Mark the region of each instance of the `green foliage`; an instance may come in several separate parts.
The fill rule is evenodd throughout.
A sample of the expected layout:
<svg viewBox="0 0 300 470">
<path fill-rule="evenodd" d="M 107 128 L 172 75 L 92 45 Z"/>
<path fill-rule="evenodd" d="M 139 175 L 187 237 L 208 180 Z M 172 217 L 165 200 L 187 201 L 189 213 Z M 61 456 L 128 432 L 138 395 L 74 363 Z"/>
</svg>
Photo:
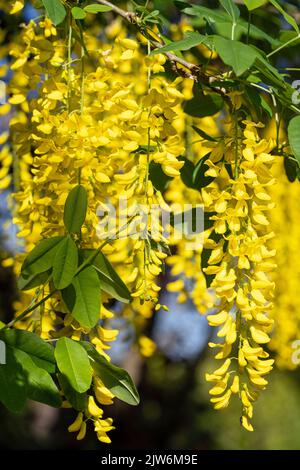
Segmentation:
<svg viewBox="0 0 300 470">
<path fill-rule="evenodd" d="M 56 364 L 53 347 L 35 334 L 24 330 L 12 329 L 1 329 L 0 334 L 0 338 L 6 345 L 24 352 L 28 354 L 36 365 L 50 373 L 54 373 L 56 370 Z"/>
<path fill-rule="evenodd" d="M 87 406 L 88 400 L 87 393 L 78 393 L 70 384 L 68 380 L 65 375 L 59 374 L 58 375 L 58 379 L 63 392 L 68 401 L 73 408 L 78 411 L 83 411 Z"/>
<path fill-rule="evenodd" d="M 56 364 L 53 347 L 48 344 L 38 336 L 33 333 L 21 330 L 15 330 L 1 329 L 0 334 L 0 339 L 6 344 L 6 364 L 0 365 L 0 400 L 10 411 L 19 412 L 23 409 L 27 398 L 56 407 L 61 406 L 61 398 L 58 390 L 50 374 L 56 372 Z"/>
<path fill-rule="evenodd" d="M 214 36 L 214 44 L 217 52 L 220 56 L 224 63 L 232 67 L 236 75 L 239 76 L 245 72 L 250 69 L 258 55 L 257 51 L 251 47 L 238 41 L 225 39 L 219 36 Z"/>
<path fill-rule="evenodd" d="M 62 297 L 67 307 L 75 319 L 79 322 L 81 326 L 88 328 L 92 328 L 96 325 L 100 318 L 101 296 L 101 288 L 100 281 L 95 268 L 91 266 L 88 266 L 77 274 L 70 285 L 66 289 L 62 290 Z"/>
<path fill-rule="evenodd" d="M 282 14 L 287 23 L 291 25 L 298 34 L 300 34 L 300 31 L 297 23 L 295 19 L 285 11 L 285 10 L 280 4 L 277 0 L 269 0 L 272 5 Z"/>
<path fill-rule="evenodd" d="M 88 13 L 90 13 L 95 14 L 99 12 L 106 12 L 111 11 L 111 7 L 105 5 L 95 4 L 85 5 L 84 10 Z"/>
<path fill-rule="evenodd" d="M 191 116 L 196 117 L 202 117 L 211 116 L 215 114 L 220 111 L 224 107 L 224 103 L 223 99 L 221 95 L 217 93 L 212 93 L 204 94 L 202 90 L 196 85 L 195 85 L 193 89 L 194 94 L 193 98 L 185 103 L 184 107 L 184 111 Z"/>
<path fill-rule="evenodd" d="M 284 166 L 287 178 L 291 183 L 295 181 L 297 178 L 299 171 L 299 166 L 297 162 L 292 158 L 291 158 L 288 156 L 287 155 L 284 159 Z"/>
<path fill-rule="evenodd" d="M 64 6 L 60 0 L 42 0 L 42 2 L 45 8 L 47 15 L 51 20 L 54 25 L 56 26 L 63 22 L 65 18 L 66 14 L 66 10 Z"/>
<path fill-rule="evenodd" d="M 61 397 L 56 385 L 50 375 L 47 371 L 37 366 L 30 355 L 21 350 L 16 348 L 14 351 L 15 359 L 20 364 L 23 369 L 24 376 L 27 381 L 27 397 L 31 399 L 48 405 L 54 407 L 60 407 L 62 403 Z"/>
<path fill-rule="evenodd" d="M 94 250 L 89 249 L 85 249 L 80 252 L 86 260 L 90 258 L 94 253 L 95 256 L 91 263 L 91 264 L 96 271 L 98 276 L 100 280 L 101 289 L 110 294 L 114 298 L 124 303 L 129 303 L 131 300 L 131 295 L 127 287 L 114 269 L 109 261 L 104 254 L 100 252 L 98 253 Z"/>
<path fill-rule="evenodd" d="M 160 164 L 152 161 L 149 166 L 149 178 L 153 185 L 158 191 L 163 192 L 166 188 L 168 184 L 172 179 L 172 178 L 166 175 L 163 171 Z"/>
<path fill-rule="evenodd" d="M 138 405 L 140 401 L 139 395 L 134 383 L 127 371 L 110 363 L 102 356 L 101 356 L 91 344 L 86 342 L 80 342 L 86 350 L 91 361 L 93 369 L 101 379 L 106 387 L 119 399 L 131 405 Z"/>
<path fill-rule="evenodd" d="M 55 350 L 55 355 L 58 368 L 62 375 L 66 378 L 73 389 L 79 393 L 84 393 L 90 388 L 92 380 L 92 370 L 87 352 L 80 343 L 64 336 L 63 338 L 58 339 Z"/>
<path fill-rule="evenodd" d="M 80 20 L 85 18 L 86 16 L 86 11 L 83 9 L 79 7 L 73 7 L 71 10 L 72 15 L 74 19 Z"/>
<path fill-rule="evenodd" d="M 240 16 L 240 11 L 236 4 L 232 1 L 234 0 L 219 0 L 219 1 L 221 5 L 225 10 L 228 14 L 232 21 L 232 22 L 236 23 Z"/>
<path fill-rule="evenodd" d="M 206 162 L 210 155 L 206 155 L 200 159 L 198 163 L 195 165 L 189 160 L 184 157 L 181 157 L 182 160 L 184 160 L 184 165 L 181 170 L 181 178 L 185 185 L 190 188 L 197 190 L 205 187 L 212 182 L 214 178 L 209 176 L 205 176 L 205 173 L 209 168 Z"/>
<path fill-rule="evenodd" d="M 150 55 L 160 54 L 163 53 L 168 52 L 185 51 L 190 49 L 202 43 L 206 40 L 206 37 L 202 35 L 197 32 L 189 32 L 188 31 L 182 40 L 175 41 L 168 44 L 151 52 Z"/>
<path fill-rule="evenodd" d="M 66 201 L 64 211 L 64 222 L 66 229 L 69 233 L 80 233 L 81 228 L 84 222 L 86 216 L 87 206 L 87 193 L 85 188 L 80 185 L 76 185 L 69 194 Z"/>
<path fill-rule="evenodd" d="M 55 288 L 60 289 L 60 290 L 65 288 L 71 283 L 73 278 L 75 275 L 78 265 L 78 251 L 76 245 L 70 236 L 66 236 L 60 243 L 55 255 L 53 262 L 53 281 Z"/>
<path fill-rule="evenodd" d="M 0 400 L 9 411 L 17 413 L 21 412 L 25 405 L 27 397 L 27 387 L 28 389 L 27 379 L 23 371 L 22 367 L 17 361 L 12 348 L 7 348 L 6 353 L 6 364 L 0 365 Z"/>
<path fill-rule="evenodd" d="M 251 11 L 262 6 L 267 3 L 267 0 L 244 0 L 244 2 L 247 7 L 249 11 Z"/>
<path fill-rule="evenodd" d="M 288 136 L 290 145 L 293 153 L 299 164 L 300 164 L 300 116 L 296 116 L 289 122 L 288 129 Z"/>
<path fill-rule="evenodd" d="M 32 276 L 46 271 L 52 268 L 53 263 L 53 259 L 60 243 L 63 239 L 63 237 L 56 236 L 48 239 L 44 239 L 40 241 L 37 245 L 29 254 L 25 259 L 22 266 L 21 271 L 22 277 L 26 279 Z"/>
</svg>

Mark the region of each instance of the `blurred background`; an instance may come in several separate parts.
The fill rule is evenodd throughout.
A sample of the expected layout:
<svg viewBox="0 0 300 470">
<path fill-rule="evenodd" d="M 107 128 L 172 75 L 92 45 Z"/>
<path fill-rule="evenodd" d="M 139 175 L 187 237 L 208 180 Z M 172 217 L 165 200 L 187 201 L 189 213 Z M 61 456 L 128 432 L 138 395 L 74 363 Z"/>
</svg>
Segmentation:
<svg viewBox="0 0 300 470">
<path fill-rule="evenodd" d="M 108 448 L 113 449 L 255 449 L 300 449 L 300 371 L 274 371 L 270 377 L 270 384 L 262 395 L 256 406 L 253 421 L 255 432 L 249 434 L 239 427 L 239 403 L 234 401 L 228 410 L 215 412 L 209 403 L 208 386 L 204 379 L 204 372 L 214 367 L 209 363 L 212 356 L 206 346 L 212 331 L 207 325 L 205 317 L 201 317 L 192 304 L 176 305 L 176 294 L 167 293 L 161 303 L 169 306 L 170 312 L 158 311 L 151 320 L 147 333 L 158 345 L 154 355 L 146 360 L 142 359 L 134 347 L 134 331 L 117 316 L 112 327 L 121 329 L 122 333 L 110 352 L 113 361 L 128 370 L 137 384 L 141 397 L 141 404 L 137 407 L 131 407 L 119 402 L 107 408 L 106 414 L 115 418 L 117 429 L 111 433 L 113 444 Z M 92 430 L 84 441 L 78 443 L 66 429 L 74 419 L 74 410 L 57 410 L 31 401 L 22 415 L 11 415 L 0 404 L 0 449 L 97 449 L 104 445 L 97 441 Z M 0 267 L 0 321 L 9 321 L 13 313 L 12 303 L 18 298 L 14 279 L 11 269 Z M 13 255 L 18 248 L 14 228 L 7 229 L 5 223 L 11 217 L 5 195 L 1 195 L 0 208 L 0 252 L 2 256 Z M 281 27 L 286 30 L 283 34 L 289 34 L 288 25 L 282 25 L 278 16 L 269 14 L 268 10 L 255 14 L 255 24 L 269 29 L 269 33 L 275 36 Z M 154 8 L 160 8 L 169 20 L 175 23 L 180 21 L 180 15 L 171 0 L 157 0 L 153 2 Z M 299 62 L 299 44 L 294 47 L 285 52 L 283 57 L 278 57 L 279 66 L 296 67 Z M 37 14 L 28 4 L 23 13 L 25 22 Z M 11 20 L 9 25 L 3 23 L 3 17 L 0 11 L 1 25 L 12 31 L 19 26 Z M 200 4 L 212 7 L 219 5 L 217 1 L 194 1 Z M 7 122 L 1 121 L 0 132 L 6 128 Z M 300 79 L 296 72 L 290 79 Z M 290 4 L 299 5 L 296 0 Z"/>
</svg>

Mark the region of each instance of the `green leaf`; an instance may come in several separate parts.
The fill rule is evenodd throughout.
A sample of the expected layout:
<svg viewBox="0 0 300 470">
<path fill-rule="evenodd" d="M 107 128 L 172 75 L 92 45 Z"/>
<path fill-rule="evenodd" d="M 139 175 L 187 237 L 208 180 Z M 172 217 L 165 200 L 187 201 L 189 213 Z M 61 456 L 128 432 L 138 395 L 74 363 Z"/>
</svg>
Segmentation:
<svg viewBox="0 0 300 470">
<path fill-rule="evenodd" d="M 195 189 L 193 180 L 193 176 L 194 170 L 195 168 L 193 163 L 185 157 L 180 157 L 179 159 L 184 161 L 184 166 L 180 169 L 180 173 L 181 179 L 186 186 L 190 188 Z"/>
<path fill-rule="evenodd" d="M 53 264 L 53 260 L 54 256 L 59 244 L 63 238 L 59 236 L 41 240 L 37 245 L 27 256 L 24 261 L 21 269 L 21 273 L 22 277 L 27 278 L 32 276 L 46 271 L 50 269 Z"/>
<path fill-rule="evenodd" d="M 66 398 L 73 408 L 78 411 L 82 411 L 86 409 L 88 401 L 87 393 L 79 393 L 71 387 L 70 383 L 69 382 L 65 376 L 61 374 L 58 374 L 58 379 L 61 387 Z"/>
<path fill-rule="evenodd" d="M 211 136 L 201 129 L 197 128 L 196 126 L 192 126 L 193 130 L 201 137 L 205 140 L 216 142 L 218 140 Z"/>
<path fill-rule="evenodd" d="M 42 2 L 45 8 L 47 14 L 50 19 L 55 26 L 59 25 L 64 19 L 66 15 L 66 11 L 64 6 L 60 0 L 42 0 Z"/>
<path fill-rule="evenodd" d="M 200 189 L 207 186 L 208 185 L 213 181 L 214 181 L 214 177 L 209 176 L 205 176 L 206 171 L 210 169 L 206 163 L 207 159 L 209 159 L 210 155 L 206 156 L 202 157 L 196 165 L 193 173 L 192 180 L 195 187 L 195 188 Z"/>
<path fill-rule="evenodd" d="M 244 2 L 247 7 L 249 11 L 251 11 L 264 5 L 267 3 L 267 0 L 244 0 Z"/>
<path fill-rule="evenodd" d="M 22 368 L 15 358 L 14 351 L 10 348 L 6 348 L 6 363 L 0 366 L 0 400 L 7 409 L 15 413 L 18 413 L 22 411 L 25 405 L 27 397 L 27 381 Z"/>
<path fill-rule="evenodd" d="M 272 5 L 282 14 L 287 23 L 289 23 L 294 29 L 299 35 L 300 33 L 300 31 L 297 23 L 295 19 L 285 11 L 285 10 L 280 4 L 277 0 L 269 0 Z"/>
<path fill-rule="evenodd" d="M 298 175 L 299 167 L 297 163 L 292 159 L 288 157 L 285 157 L 284 160 L 284 166 L 286 174 L 287 177 L 290 182 L 294 182 L 296 179 Z"/>
<path fill-rule="evenodd" d="M 288 135 L 289 143 L 293 153 L 299 164 L 300 164 L 300 116 L 296 116 L 289 122 L 288 129 Z"/>
<path fill-rule="evenodd" d="M 102 356 L 101 356 L 91 344 L 86 342 L 80 342 L 85 348 L 92 362 L 92 366 L 106 387 L 119 399 L 131 405 L 138 405 L 140 401 L 139 395 L 134 383 L 127 371 L 110 363 Z"/>
<path fill-rule="evenodd" d="M 203 117 L 215 115 L 217 113 L 223 108 L 224 104 L 222 97 L 218 93 L 213 93 L 205 94 L 201 92 L 196 94 L 193 98 L 185 103 L 184 107 L 184 111 L 191 116 L 196 117 Z"/>
<path fill-rule="evenodd" d="M 91 4 L 86 6 L 85 5 L 84 9 L 87 13 L 91 13 L 95 14 L 99 12 L 107 12 L 112 10 L 112 8 L 108 6 L 104 5 L 95 4 Z"/>
<path fill-rule="evenodd" d="M 263 96 L 263 93 L 259 91 L 255 88 L 249 86 L 245 88 L 245 96 L 248 100 L 250 105 L 255 112 L 256 112 L 259 117 L 260 120 L 262 117 L 263 112 L 266 112 L 269 117 L 271 118 L 273 114 L 272 108 L 271 107 L 268 103 Z"/>
<path fill-rule="evenodd" d="M 194 5 L 184 9 L 184 13 L 189 15 L 196 16 L 198 21 L 202 17 L 206 18 L 210 23 L 214 25 L 219 33 L 224 33 L 224 29 L 228 30 L 226 35 L 231 39 L 232 29 L 232 21 L 228 14 L 222 11 L 204 7 L 199 5 Z M 250 32 L 250 36 L 256 39 L 260 39 L 268 41 L 272 46 L 276 46 L 280 45 L 280 41 L 272 37 L 259 28 L 252 24 L 251 25 Z M 242 34 L 248 34 L 248 21 L 244 20 L 243 18 L 239 18 L 235 30 L 235 39 Z"/>
<path fill-rule="evenodd" d="M 80 20 L 85 18 L 86 16 L 86 11 L 83 9 L 79 7 L 73 7 L 71 10 L 72 15 L 74 19 Z"/>
<path fill-rule="evenodd" d="M 101 284 L 97 272 L 94 267 L 90 266 L 78 273 L 73 280 L 72 284 L 62 291 L 62 296 L 65 303 L 75 319 L 83 326 L 87 328 L 92 328 L 96 325 L 100 318 L 101 298 Z"/>
<path fill-rule="evenodd" d="M 80 393 L 86 392 L 91 386 L 93 372 L 90 364 L 88 355 L 86 351 L 80 343 L 69 338 L 63 337 L 58 340 L 55 349 L 55 355 L 60 372 L 66 377 L 73 389 Z"/>
<path fill-rule="evenodd" d="M 122 302 L 127 303 L 131 302 L 131 295 L 127 287 L 115 270 L 107 258 L 103 253 L 99 253 L 96 257 L 91 264 L 95 268 L 100 279 L 101 289 L 110 294 L 114 298 Z M 97 250 L 91 250 L 88 249 L 80 251 L 85 259 L 87 259 Z"/>
<path fill-rule="evenodd" d="M 214 36 L 214 44 L 217 52 L 224 63 L 232 67 L 236 75 L 239 76 L 248 70 L 253 64 L 255 60 L 258 56 L 258 52 L 257 52 L 251 47 L 238 41 L 225 39 L 219 36 Z"/>
<path fill-rule="evenodd" d="M 4 329 L 0 331 L 0 339 L 13 348 L 24 352 L 30 355 L 31 358 L 36 365 L 50 373 L 54 373 L 56 370 L 56 363 L 54 353 L 54 348 L 34 333 L 22 330 L 12 329 Z"/>
<path fill-rule="evenodd" d="M 219 0 L 219 1 L 221 5 L 226 11 L 234 23 L 236 23 L 240 15 L 240 11 L 236 4 L 232 1 L 234 0 Z"/>
<path fill-rule="evenodd" d="M 153 185 L 154 185 L 155 189 L 161 192 L 164 192 L 168 184 L 172 179 L 173 178 L 169 176 L 164 173 L 162 169 L 160 164 L 153 161 L 151 161 L 149 167 L 149 178 Z"/>
<path fill-rule="evenodd" d="M 64 223 L 66 228 L 69 233 L 79 233 L 83 224 L 85 220 L 87 207 L 87 193 L 84 187 L 80 185 L 76 185 L 71 191 L 68 196 L 65 204 L 64 213 Z"/>
<path fill-rule="evenodd" d="M 35 401 L 46 404 L 53 407 L 60 407 L 62 403 L 60 394 L 53 380 L 48 372 L 37 366 L 28 354 L 18 349 L 14 349 L 14 355 L 16 360 L 23 369 L 26 378 L 28 383 L 28 389 L 27 394 L 29 398 Z"/>
<path fill-rule="evenodd" d="M 189 32 L 191 33 L 186 33 L 186 34 L 182 40 L 175 41 L 151 52 L 150 55 L 153 55 L 168 52 L 185 51 L 190 49 L 202 43 L 206 40 L 206 37 L 202 35 L 197 32 Z"/>
<path fill-rule="evenodd" d="M 17 284 L 19 289 L 24 291 L 29 290 L 42 285 L 46 283 L 50 278 L 51 273 L 49 269 L 48 271 L 30 276 L 31 277 L 23 277 L 22 274 L 18 277 Z"/>
<path fill-rule="evenodd" d="M 71 237 L 67 236 L 61 242 L 56 252 L 53 262 L 53 282 L 55 288 L 61 290 L 67 287 L 71 283 L 74 276 L 76 272 L 78 265 L 78 252 L 77 247 Z"/>
</svg>

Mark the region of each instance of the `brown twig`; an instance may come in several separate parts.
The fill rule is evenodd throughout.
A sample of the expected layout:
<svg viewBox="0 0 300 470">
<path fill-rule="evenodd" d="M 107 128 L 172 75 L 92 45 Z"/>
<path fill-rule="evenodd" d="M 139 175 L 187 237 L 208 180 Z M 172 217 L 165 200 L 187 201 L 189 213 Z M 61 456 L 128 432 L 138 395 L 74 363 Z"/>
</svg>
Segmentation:
<svg viewBox="0 0 300 470">
<path fill-rule="evenodd" d="M 177 56 L 174 54 L 169 52 L 165 52 L 165 54 L 168 58 L 175 66 L 177 73 L 184 76 L 198 81 L 201 69 L 198 65 L 189 62 L 182 58 Z M 147 33 L 142 27 L 139 23 L 139 17 L 133 12 L 128 12 L 114 5 L 110 2 L 106 0 L 97 0 L 97 2 L 106 6 L 110 7 L 112 11 L 113 11 L 124 19 L 128 22 L 135 25 L 140 32 L 144 35 L 147 35 Z M 156 41 L 151 38 L 148 38 L 151 44 L 152 49 L 160 48 L 165 45 Z M 177 64 L 179 64 L 188 70 L 185 71 L 177 67 Z"/>
</svg>

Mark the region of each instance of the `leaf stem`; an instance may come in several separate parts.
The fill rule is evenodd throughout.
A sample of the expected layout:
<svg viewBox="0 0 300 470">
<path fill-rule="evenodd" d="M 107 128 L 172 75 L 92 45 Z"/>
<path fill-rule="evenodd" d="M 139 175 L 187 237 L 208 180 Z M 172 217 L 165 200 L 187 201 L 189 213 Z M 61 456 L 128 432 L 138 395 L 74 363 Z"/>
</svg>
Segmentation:
<svg viewBox="0 0 300 470">
<path fill-rule="evenodd" d="M 297 36 L 291 39 L 280 46 L 273 51 L 268 54 L 267 53 L 267 58 L 271 57 L 272 56 L 283 49 L 299 39 L 300 39 L 300 34 L 297 35 Z"/>
</svg>

